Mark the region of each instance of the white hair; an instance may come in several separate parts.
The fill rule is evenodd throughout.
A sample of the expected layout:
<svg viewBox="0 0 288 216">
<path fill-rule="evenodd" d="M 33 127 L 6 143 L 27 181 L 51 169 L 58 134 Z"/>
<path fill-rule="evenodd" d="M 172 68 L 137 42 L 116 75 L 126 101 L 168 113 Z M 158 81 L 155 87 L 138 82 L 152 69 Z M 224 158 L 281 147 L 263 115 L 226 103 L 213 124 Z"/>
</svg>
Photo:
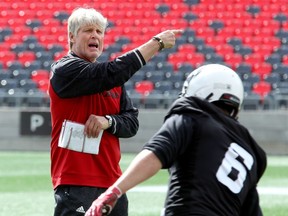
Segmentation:
<svg viewBox="0 0 288 216">
<path fill-rule="evenodd" d="M 99 12 L 93 8 L 76 8 L 72 13 L 68 19 L 68 40 L 69 38 L 69 33 L 72 33 L 75 37 L 77 34 L 79 29 L 83 26 L 94 25 L 98 25 L 101 29 L 104 32 L 108 25 L 108 23 L 107 18 L 106 18 Z M 72 48 L 72 44 L 69 39 L 69 45 L 70 49 Z"/>
</svg>

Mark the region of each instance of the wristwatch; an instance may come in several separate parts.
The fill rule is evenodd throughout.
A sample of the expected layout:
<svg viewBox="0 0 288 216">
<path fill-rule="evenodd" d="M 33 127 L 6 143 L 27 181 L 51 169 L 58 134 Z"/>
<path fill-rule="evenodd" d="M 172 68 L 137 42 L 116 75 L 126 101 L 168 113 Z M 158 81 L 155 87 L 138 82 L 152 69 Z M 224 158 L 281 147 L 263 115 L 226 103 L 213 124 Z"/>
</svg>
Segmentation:
<svg viewBox="0 0 288 216">
<path fill-rule="evenodd" d="M 105 115 L 105 117 L 108 121 L 109 129 L 112 125 L 112 117 L 108 115 Z"/>
</svg>

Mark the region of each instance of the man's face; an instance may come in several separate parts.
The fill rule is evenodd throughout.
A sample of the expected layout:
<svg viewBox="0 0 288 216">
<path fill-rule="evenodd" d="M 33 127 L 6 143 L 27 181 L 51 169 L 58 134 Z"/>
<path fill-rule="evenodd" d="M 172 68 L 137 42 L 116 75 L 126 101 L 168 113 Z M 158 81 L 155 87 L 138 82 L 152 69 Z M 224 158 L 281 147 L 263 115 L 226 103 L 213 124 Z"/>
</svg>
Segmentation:
<svg viewBox="0 0 288 216">
<path fill-rule="evenodd" d="M 71 32 L 69 33 L 70 41 L 73 43 L 72 50 L 75 54 L 79 56 L 79 57 L 91 62 L 95 62 L 97 58 L 101 55 L 103 50 L 104 32 L 102 29 L 97 26 L 93 25 L 85 26 L 81 27 L 78 31 L 78 33 L 75 37 Z"/>
</svg>

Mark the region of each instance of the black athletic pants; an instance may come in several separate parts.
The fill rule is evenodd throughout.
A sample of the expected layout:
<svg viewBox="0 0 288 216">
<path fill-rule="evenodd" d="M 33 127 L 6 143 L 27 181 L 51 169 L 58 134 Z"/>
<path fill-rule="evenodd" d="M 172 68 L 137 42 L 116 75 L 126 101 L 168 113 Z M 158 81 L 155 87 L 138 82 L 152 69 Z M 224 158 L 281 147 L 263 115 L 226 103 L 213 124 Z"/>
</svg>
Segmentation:
<svg viewBox="0 0 288 216">
<path fill-rule="evenodd" d="M 92 187 L 78 186 L 62 185 L 64 186 L 59 186 L 55 189 L 54 194 L 55 201 L 56 203 L 54 212 L 54 216 L 83 216 L 89 208 L 94 200 L 102 194 L 107 188 L 98 188 Z M 126 194 L 123 194 L 116 204 L 114 208 L 109 216 L 128 216 L 128 200 Z"/>
</svg>

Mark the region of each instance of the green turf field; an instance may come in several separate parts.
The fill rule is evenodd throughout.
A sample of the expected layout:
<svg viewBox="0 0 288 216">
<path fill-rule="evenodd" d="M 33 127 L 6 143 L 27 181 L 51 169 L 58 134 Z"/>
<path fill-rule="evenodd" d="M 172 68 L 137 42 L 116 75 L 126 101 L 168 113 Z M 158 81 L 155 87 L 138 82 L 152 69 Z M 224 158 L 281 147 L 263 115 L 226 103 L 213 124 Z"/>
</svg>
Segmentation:
<svg viewBox="0 0 288 216">
<path fill-rule="evenodd" d="M 45 152 L 0 152 L 0 216 L 49 216 L 53 215 L 53 204 L 54 206 L 53 193 L 50 178 L 49 153 Z M 287 216 L 288 208 L 288 157 L 268 157 L 268 167 L 265 175 L 259 185 L 260 199 L 263 210 L 265 216 Z M 157 175 L 129 192 L 128 193 L 130 204 L 129 211 L 131 216 L 158 216 L 163 204 L 165 196 L 165 187 L 167 180 L 167 175 L 166 171 L 160 171 Z M 128 154 L 124 154 L 120 165 L 125 169 L 135 155 Z"/>
</svg>

